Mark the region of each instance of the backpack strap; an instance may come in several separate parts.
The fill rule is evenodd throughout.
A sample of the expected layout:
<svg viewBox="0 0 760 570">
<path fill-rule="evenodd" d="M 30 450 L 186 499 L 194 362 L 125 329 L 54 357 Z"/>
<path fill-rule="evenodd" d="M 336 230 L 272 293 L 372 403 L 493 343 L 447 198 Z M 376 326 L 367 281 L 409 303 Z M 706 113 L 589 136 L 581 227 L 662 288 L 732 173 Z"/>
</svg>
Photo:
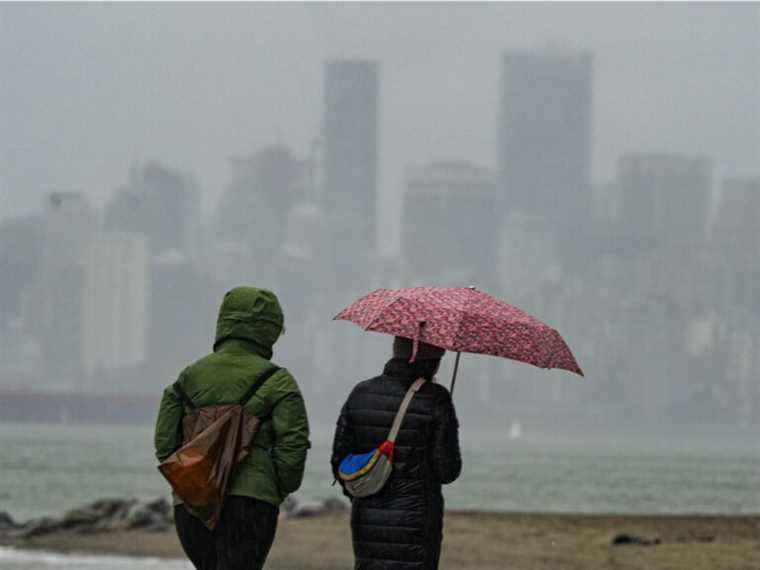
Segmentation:
<svg viewBox="0 0 760 570">
<path fill-rule="evenodd" d="M 269 379 L 281 369 L 279 366 L 274 366 L 268 370 L 255 381 L 245 394 L 241 402 L 240 401 L 241 405 L 245 405 L 266 382 Z"/>
<path fill-rule="evenodd" d="M 258 389 L 281 368 L 277 366 L 274 366 L 268 370 L 253 383 L 244 396 L 241 403 L 243 405 L 249 401 L 255 394 Z M 173 388 L 180 401 L 194 412 L 194 411 L 198 410 L 198 406 L 192 401 L 182 387 L 179 381 L 174 383 Z"/>
<path fill-rule="evenodd" d="M 189 408 L 194 413 L 198 408 L 187 395 L 181 385 L 179 381 L 178 381 L 173 384 L 173 389 L 175 393 L 183 404 Z"/>
<path fill-rule="evenodd" d="M 426 378 L 419 378 L 409 388 L 403 400 L 395 417 L 390 431 L 387 440 L 391 442 L 395 442 L 404 418 L 408 410 L 410 404 L 415 394 L 422 386 L 426 382 Z"/>
</svg>

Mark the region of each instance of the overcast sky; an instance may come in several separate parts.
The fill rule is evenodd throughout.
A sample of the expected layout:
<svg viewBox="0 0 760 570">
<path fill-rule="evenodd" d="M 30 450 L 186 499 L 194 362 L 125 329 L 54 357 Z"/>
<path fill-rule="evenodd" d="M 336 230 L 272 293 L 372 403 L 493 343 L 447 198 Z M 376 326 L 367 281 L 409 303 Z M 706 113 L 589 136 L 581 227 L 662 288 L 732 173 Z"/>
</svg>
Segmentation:
<svg viewBox="0 0 760 570">
<path fill-rule="evenodd" d="M 37 208 L 45 191 L 58 188 L 82 188 L 100 204 L 126 177 L 131 162 L 156 158 L 196 175 L 212 202 L 228 179 L 227 156 L 247 153 L 279 139 L 303 154 L 321 126 L 322 64 L 325 57 L 370 57 L 382 60 L 381 190 L 385 217 L 396 212 L 404 164 L 442 158 L 464 158 L 488 165 L 495 164 L 499 53 L 506 48 L 538 46 L 554 38 L 596 52 L 594 177 L 599 183 L 613 176 L 618 155 L 632 151 L 711 154 L 724 175 L 760 175 L 760 4 L 750 4 L 397 4 L 5 4 L 0 5 L 0 218 Z"/>
</svg>

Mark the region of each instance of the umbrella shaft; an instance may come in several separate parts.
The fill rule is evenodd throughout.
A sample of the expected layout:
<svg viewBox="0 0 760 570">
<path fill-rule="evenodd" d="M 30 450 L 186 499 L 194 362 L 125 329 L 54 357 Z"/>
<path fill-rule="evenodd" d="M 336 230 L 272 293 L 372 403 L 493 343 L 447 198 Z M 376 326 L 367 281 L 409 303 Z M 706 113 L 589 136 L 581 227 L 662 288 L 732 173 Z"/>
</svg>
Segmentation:
<svg viewBox="0 0 760 570">
<path fill-rule="evenodd" d="M 455 384 L 457 376 L 459 365 L 461 354 L 461 352 L 457 352 L 454 368 L 450 391 L 451 395 L 453 396 Z"/>
</svg>

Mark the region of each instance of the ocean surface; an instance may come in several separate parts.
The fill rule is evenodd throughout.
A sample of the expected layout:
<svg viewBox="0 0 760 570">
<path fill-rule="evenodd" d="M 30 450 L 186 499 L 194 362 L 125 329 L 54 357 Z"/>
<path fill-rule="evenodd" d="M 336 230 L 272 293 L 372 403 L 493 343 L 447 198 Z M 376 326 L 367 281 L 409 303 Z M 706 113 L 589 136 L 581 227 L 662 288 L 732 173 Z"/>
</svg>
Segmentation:
<svg viewBox="0 0 760 570">
<path fill-rule="evenodd" d="M 509 511 L 601 513 L 707 513 L 727 514 L 760 513 L 760 437 L 555 436 L 539 436 L 514 430 L 510 433 L 479 433 L 462 430 L 464 469 L 460 480 L 444 489 L 448 508 Z M 147 427 L 121 427 L 0 424 L 0 509 L 19 521 L 46 515 L 55 515 L 102 497 L 152 497 L 167 495 L 167 487 L 156 469 L 152 453 L 152 430 Z M 0 570 L 29 570 L 89 568 L 102 570 L 187 569 L 187 564 L 113 557 L 65 556 L 0 548 Z M 310 500 L 339 496 L 328 467 L 330 432 L 316 432 L 305 478 L 299 497 Z"/>
</svg>

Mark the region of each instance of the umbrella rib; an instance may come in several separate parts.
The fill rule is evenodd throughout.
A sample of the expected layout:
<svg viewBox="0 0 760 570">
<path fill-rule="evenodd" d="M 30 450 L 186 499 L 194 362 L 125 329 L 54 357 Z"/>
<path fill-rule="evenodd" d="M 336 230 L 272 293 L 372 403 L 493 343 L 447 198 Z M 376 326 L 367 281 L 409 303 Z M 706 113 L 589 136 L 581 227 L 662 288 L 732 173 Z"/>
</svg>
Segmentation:
<svg viewBox="0 0 760 570">
<path fill-rule="evenodd" d="M 468 296 L 464 304 L 463 308 L 460 312 L 460 318 L 458 319 L 456 331 L 454 335 L 452 340 L 452 344 L 457 352 L 459 352 L 459 348 L 456 348 L 460 346 L 459 341 L 464 322 L 466 318 L 468 306 L 472 299 Z"/>
<path fill-rule="evenodd" d="M 400 295 L 396 295 L 392 300 L 380 308 L 364 328 L 365 331 L 371 330 L 372 325 L 382 316 L 382 313 L 398 301 L 404 298 Z"/>
</svg>

